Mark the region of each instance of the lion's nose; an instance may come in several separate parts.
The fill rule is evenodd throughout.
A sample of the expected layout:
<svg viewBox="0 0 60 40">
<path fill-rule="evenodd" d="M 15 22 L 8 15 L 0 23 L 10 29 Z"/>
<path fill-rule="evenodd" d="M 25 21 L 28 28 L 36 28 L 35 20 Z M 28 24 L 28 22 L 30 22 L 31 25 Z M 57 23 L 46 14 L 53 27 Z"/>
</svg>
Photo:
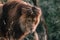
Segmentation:
<svg viewBox="0 0 60 40">
<path fill-rule="evenodd" d="M 30 26 L 30 30 L 32 33 L 33 28 L 31 24 Z"/>
</svg>

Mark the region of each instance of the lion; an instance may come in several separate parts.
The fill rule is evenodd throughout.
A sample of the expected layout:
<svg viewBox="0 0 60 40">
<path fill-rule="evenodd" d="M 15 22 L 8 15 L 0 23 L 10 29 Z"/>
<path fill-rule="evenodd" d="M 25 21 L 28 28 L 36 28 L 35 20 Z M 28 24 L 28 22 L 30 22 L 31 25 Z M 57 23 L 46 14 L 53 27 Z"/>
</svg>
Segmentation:
<svg viewBox="0 0 60 40">
<path fill-rule="evenodd" d="M 0 30 L 2 31 L 0 31 L 2 35 L 2 36 L 4 39 L 5 40 L 10 40 L 8 39 L 12 40 L 16 40 L 15 39 L 19 40 L 23 40 L 25 37 L 31 33 L 31 34 L 34 33 L 34 40 L 39 40 L 38 35 L 36 31 L 36 29 L 40 21 L 41 13 L 41 9 L 37 7 L 23 1 L 17 2 L 19 1 L 14 1 L 10 2 L 7 2 L 7 3 L 3 5 L 2 12 L 0 20 Z"/>
</svg>

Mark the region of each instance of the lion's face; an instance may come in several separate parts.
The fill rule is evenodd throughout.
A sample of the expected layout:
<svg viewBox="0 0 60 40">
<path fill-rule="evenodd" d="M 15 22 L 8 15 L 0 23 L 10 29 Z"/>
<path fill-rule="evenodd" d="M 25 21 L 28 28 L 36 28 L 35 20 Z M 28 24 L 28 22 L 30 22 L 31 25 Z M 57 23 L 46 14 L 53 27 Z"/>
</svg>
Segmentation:
<svg viewBox="0 0 60 40">
<path fill-rule="evenodd" d="M 39 18 L 41 17 L 38 16 L 39 14 L 35 8 L 35 10 L 31 9 L 30 8 L 26 9 L 23 8 L 22 10 L 22 14 L 20 18 L 18 19 L 21 21 L 19 21 L 21 29 L 24 31 L 28 31 L 31 32 L 35 31 L 37 26 L 39 22 Z"/>
</svg>

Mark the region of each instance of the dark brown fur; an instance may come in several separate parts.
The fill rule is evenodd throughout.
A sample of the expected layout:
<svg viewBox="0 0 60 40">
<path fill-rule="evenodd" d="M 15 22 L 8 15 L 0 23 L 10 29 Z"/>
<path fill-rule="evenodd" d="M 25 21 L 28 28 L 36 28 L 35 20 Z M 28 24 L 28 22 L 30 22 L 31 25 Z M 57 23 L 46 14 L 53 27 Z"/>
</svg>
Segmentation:
<svg viewBox="0 0 60 40">
<path fill-rule="evenodd" d="M 7 3 L 3 5 L 3 10 L 2 15 L 0 20 L 0 24 L 1 34 L 4 35 L 2 36 L 6 38 L 6 40 L 8 40 L 8 36 L 10 38 L 12 35 L 13 37 L 14 38 L 19 40 L 23 40 L 21 39 L 26 38 L 24 37 L 30 33 L 34 33 L 36 29 L 38 24 L 39 24 L 41 14 L 41 10 L 38 8 L 29 4 L 30 3 L 26 3 L 22 1 L 23 2 L 12 1 L 14 2 Z"/>
</svg>

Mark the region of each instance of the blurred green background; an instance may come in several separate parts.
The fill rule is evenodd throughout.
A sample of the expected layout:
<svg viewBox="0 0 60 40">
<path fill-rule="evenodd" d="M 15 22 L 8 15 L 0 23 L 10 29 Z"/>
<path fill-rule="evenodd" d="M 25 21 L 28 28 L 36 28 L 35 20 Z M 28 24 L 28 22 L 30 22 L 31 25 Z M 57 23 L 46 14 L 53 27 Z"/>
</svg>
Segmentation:
<svg viewBox="0 0 60 40">
<path fill-rule="evenodd" d="M 48 32 L 49 40 L 60 40 L 60 0 L 40 0 L 39 5 L 41 6 L 42 10 L 43 13 L 48 27 Z"/>
</svg>

